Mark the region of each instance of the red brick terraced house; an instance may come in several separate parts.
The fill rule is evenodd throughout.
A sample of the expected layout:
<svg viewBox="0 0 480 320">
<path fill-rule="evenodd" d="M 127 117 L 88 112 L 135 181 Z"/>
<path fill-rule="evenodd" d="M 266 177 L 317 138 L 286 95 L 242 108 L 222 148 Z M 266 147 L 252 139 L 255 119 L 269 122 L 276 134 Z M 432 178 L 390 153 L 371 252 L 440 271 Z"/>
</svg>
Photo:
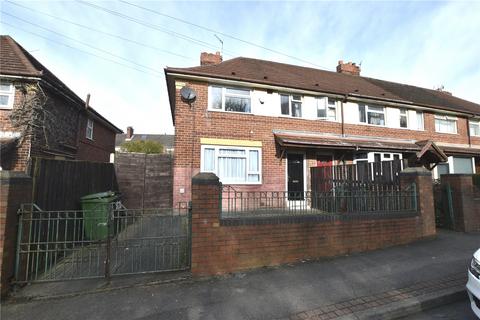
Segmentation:
<svg viewBox="0 0 480 320">
<path fill-rule="evenodd" d="M 86 103 L 28 52 L 9 36 L 0 36 L 0 165 L 2 170 L 26 171 L 30 157 L 36 156 L 47 158 L 84 160 L 100 162 L 109 162 L 110 154 L 115 152 L 115 135 L 123 132 L 88 105 L 88 97 Z"/>
<path fill-rule="evenodd" d="M 201 66 L 186 68 L 166 68 L 165 72 L 175 132 L 174 177 L 174 203 L 190 200 L 191 179 L 197 172 L 214 172 L 224 185 L 230 185 L 239 191 L 310 191 L 309 167 L 316 166 L 413 158 L 422 150 L 426 141 L 432 143 L 448 157 L 448 162 L 440 163 L 432 170 L 435 178 L 444 173 L 473 173 L 480 170 L 480 105 L 454 96 L 448 92 L 428 89 L 360 76 L 360 66 L 340 61 L 335 72 L 242 57 L 224 61 L 219 53 L 213 54 L 201 53 Z M 186 87 L 192 89 L 197 96 L 194 101 L 181 97 L 180 90 Z"/>
</svg>

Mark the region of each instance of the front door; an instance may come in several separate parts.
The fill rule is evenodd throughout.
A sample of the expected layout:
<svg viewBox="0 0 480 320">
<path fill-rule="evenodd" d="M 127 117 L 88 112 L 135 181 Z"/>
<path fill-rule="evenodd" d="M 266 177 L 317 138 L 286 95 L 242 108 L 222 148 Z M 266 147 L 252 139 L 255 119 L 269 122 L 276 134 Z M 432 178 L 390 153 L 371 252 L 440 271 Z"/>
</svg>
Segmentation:
<svg viewBox="0 0 480 320">
<path fill-rule="evenodd" d="M 293 153 L 287 155 L 287 166 L 288 188 L 288 200 L 304 200 L 304 154 L 297 154 Z"/>
</svg>

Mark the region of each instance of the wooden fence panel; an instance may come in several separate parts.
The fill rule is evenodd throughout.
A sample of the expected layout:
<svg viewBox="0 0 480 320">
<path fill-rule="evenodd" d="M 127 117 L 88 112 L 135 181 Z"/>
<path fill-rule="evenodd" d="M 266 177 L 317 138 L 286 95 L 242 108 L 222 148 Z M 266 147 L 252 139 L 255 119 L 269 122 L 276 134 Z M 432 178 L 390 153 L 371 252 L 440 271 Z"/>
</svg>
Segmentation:
<svg viewBox="0 0 480 320">
<path fill-rule="evenodd" d="M 39 158 L 33 158 L 30 173 L 33 179 L 33 191 L 32 198 L 34 203 L 44 210 L 75 210 L 80 209 L 80 198 L 86 195 L 99 192 L 112 191 L 118 191 L 118 185 L 116 179 L 114 166 L 110 163 L 102 163 L 83 161 L 58 160 Z"/>
<path fill-rule="evenodd" d="M 142 208 L 171 208 L 173 199 L 173 159 L 171 155 L 165 154 L 120 153 L 116 153 L 115 158 L 115 167 L 120 191 L 122 195 L 122 201 L 125 206 L 130 209 Z"/>
</svg>

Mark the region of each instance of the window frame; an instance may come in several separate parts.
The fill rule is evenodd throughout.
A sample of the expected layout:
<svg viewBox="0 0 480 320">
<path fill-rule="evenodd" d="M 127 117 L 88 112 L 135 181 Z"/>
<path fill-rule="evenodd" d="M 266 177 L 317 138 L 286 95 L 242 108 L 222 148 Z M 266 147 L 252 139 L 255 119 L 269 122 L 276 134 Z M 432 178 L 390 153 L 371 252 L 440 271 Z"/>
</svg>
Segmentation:
<svg viewBox="0 0 480 320">
<path fill-rule="evenodd" d="M 318 97 L 316 98 L 317 106 L 317 119 L 321 120 L 332 121 L 334 122 L 337 121 L 337 100 L 333 98 L 329 97 Z M 323 104 L 323 109 L 325 112 L 325 116 L 323 117 L 319 116 L 319 109 L 320 111 Z M 329 111 L 330 111 L 333 110 L 334 114 L 333 118 L 329 116 Z M 331 99 L 333 101 L 333 105 L 331 104 L 330 103 Z"/>
<path fill-rule="evenodd" d="M 470 135 L 476 137 L 480 137 L 480 120 L 469 120 L 469 131 Z M 478 128 L 478 134 L 474 134 L 474 131 L 472 130 L 472 126 L 477 126 Z"/>
<path fill-rule="evenodd" d="M 386 127 L 387 125 L 386 113 L 385 106 L 374 105 L 370 105 L 363 103 L 359 103 L 358 106 L 358 123 L 368 125 L 383 127 Z M 384 124 L 377 124 L 369 123 L 369 113 L 374 113 L 383 114 L 383 120 Z M 362 106 L 364 110 L 365 122 L 361 121 L 361 110 Z M 370 108 L 382 108 L 382 111 L 371 111 Z"/>
<path fill-rule="evenodd" d="M 215 174 L 219 177 L 220 181 L 224 184 L 233 185 L 262 185 L 262 147 L 231 146 L 219 145 L 201 145 L 200 170 L 202 172 L 210 172 Z M 235 181 L 223 181 L 218 172 L 218 159 L 220 155 L 219 150 L 221 149 L 244 150 L 246 155 L 241 157 L 246 159 L 245 164 L 245 179 L 243 182 Z M 204 149 L 214 149 L 214 170 L 205 170 L 204 167 L 205 163 L 204 154 Z M 250 151 L 258 151 L 258 171 L 250 171 Z M 259 175 L 259 181 L 248 181 L 248 175 Z"/>
<path fill-rule="evenodd" d="M 9 89 L 8 91 L 2 90 L 0 88 L 0 95 L 4 95 L 8 97 L 8 104 L 6 105 L 0 105 L 0 109 L 13 109 L 14 102 L 15 96 L 15 86 L 13 82 L 12 81 L 4 80 L 0 80 L 1 84 L 7 84 L 9 85 Z"/>
<path fill-rule="evenodd" d="M 434 117 L 434 120 L 435 132 L 439 133 L 448 134 L 457 134 L 458 132 L 458 126 L 457 122 L 458 118 L 447 115 L 436 114 Z M 454 127 L 454 132 L 439 131 L 440 127 L 437 130 L 437 120 L 442 121 L 450 121 L 453 123 Z"/>
<path fill-rule="evenodd" d="M 297 118 L 303 118 L 303 112 L 304 96 L 300 94 L 281 93 L 280 91 L 279 95 L 280 99 L 280 115 L 284 117 Z M 290 113 L 286 114 L 282 113 L 282 111 L 281 107 L 282 107 L 281 103 L 282 96 L 287 96 L 288 98 L 289 105 L 288 106 L 288 112 Z M 300 116 L 293 116 L 292 109 L 293 105 L 292 102 L 299 102 L 300 104 Z M 294 99 L 294 95 L 300 97 L 300 99 Z"/>
<path fill-rule="evenodd" d="M 424 131 L 425 129 L 424 113 L 425 112 L 416 110 L 415 112 L 416 126 L 416 130 L 420 131 Z M 419 119 L 421 119 L 421 128 L 419 125 Z"/>
<path fill-rule="evenodd" d="M 405 108 L 399 108 L 399 127 L 403 129 L 407 129 L 410 127 L 409 124 L 409 109 Z M 402 126 L 402 117 L 406 118 L 405 119 L 405 126 Z M 401 113 L 404 112 L 403 114 Z"/>
<path fill-rule="evenodd" d="M 213 84 L 208 87 L 208 111 L 226 112 L 242 114 L 252 114 L 252 89 L 244 87 L 225 86 L 215 85 Z M 227 89 L 248 91 L 248 98 L 250 101 L 250 109 L 248 112 L 236 111 L 225 110 L 226 96 L 231 97 L 246 98 L 247 95 L 227 93 Z M 212 101 L 213 103 L 212 96 L 212 88 L 221 88 L 221 109 L 213 108 Z"/>
<path fill-rule="evenodd" d="M 93 141 L 94 127 L 94 121 L 92 119 L 88 118 L 87 120 L 86 131 L 86 138 Z M 89 129 L 90 131 L 90 137 L 89 134 Z"/>
</svg>

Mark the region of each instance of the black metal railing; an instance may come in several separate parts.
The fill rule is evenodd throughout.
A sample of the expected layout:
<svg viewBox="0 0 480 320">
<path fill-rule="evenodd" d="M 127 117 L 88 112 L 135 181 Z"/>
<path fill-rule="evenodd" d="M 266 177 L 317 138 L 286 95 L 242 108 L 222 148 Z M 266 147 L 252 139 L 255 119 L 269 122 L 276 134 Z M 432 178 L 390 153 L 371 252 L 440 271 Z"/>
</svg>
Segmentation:
<svg viewBox="0 0 480 320">
<path fill-rule="evenodd" d="M 311 180 L 311 187 L 313 192 L 328 192 L 339 188 L 351 190 L 362 188 L 367 185 L 388 185 L 399 186 L 399 174 L 402 169 L 406 167 L 407 163 L 401 160 L 394 160 L 392 161 L 386 161 L 369 163 L 365 161 L 354 164 L 317 167 L 312 167 L 310 172 Z"/>
<path fill-rule="evenodd" d="M 266 217 L 285 216 L 312 215 L 345 214 L 389 213 L 412 212 L 417 212 L 417 198 L 416 185 L 412 184 L 407 188 L 402 189 L 395 185 L 374 185 L 353 189 L 339 189 L 327 192 L 299 192 L 277 191 L 237 191 L 227 186 L 222 189 L 222 218 L 237 217 L 257 217 L 262 216 Z"/>
</svg>

